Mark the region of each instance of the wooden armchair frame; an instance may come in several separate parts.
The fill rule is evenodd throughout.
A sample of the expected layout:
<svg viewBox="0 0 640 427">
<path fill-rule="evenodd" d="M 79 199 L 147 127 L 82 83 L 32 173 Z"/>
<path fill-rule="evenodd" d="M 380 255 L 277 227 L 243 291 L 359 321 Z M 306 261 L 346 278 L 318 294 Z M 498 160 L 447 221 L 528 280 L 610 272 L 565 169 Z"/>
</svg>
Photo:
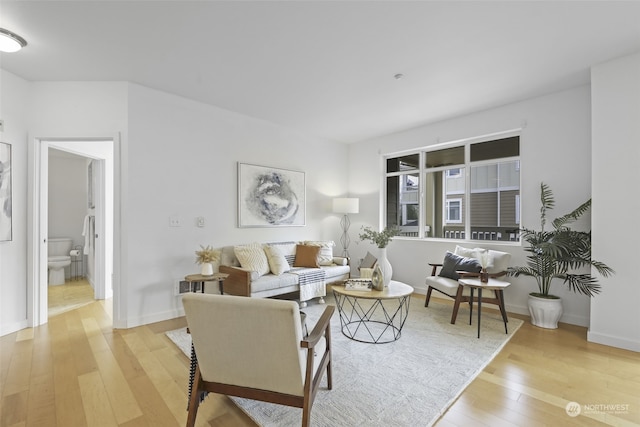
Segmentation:
<svg viewBox="0 0 640 427">
<path fill-rule="evenodd" d="M 454 303 L 450 324 L 455 324 L 460 305 L 461 303 L 465 302 L 471 304 L 472 302 L 469 295 L 463 295 L 464 291 L 464 286 L 458 283 L 455 294 L 450 294 L 431 286 L 428 286 L 424 307 L 428 307 L 433 289 L 434 290 L 453 299 Z M 501 300 L 501 293 L 494 290 L 494 298 L 482 296 L 482 303 L 488 303 L 498 305 L 504 317 L 506 315 L 503 311 L 504 305 Z M 457 271 L 460 277 L 479 277 L 480 273 L 460 271 Z M 440 263 L 428 263 L 432 267 L 431 276 L 436 276 L 437 269 L 444 265 Z M 497 278 L 506 275 L 506 271 L 493 274 L 489 274 L 489 278 Z M 478 300 L 477 295 L 473 300 Z"/>
<path fill-rule="evenodd" d="M 216 382 L 205 381 L 202 376 L 199 363 L 196 364 L 194 383 L 188 407 L 187 427 L 194 426 L 199 404 L 205 392 L 211 392 L 296 407 L 303 409 L 302 418 L 302 427 L 309 426 L 310 422 L 311 409 L 321 381 L 326 369 L 328 389 L 332 390 L 331 343 L 330 320 L 335 310 L 335 306 L 326 306 L 320 318 L 309 335 L 300 340 L 300 348 L 306 349 L 306 364 L 303 395 L 289 394 L 268 390 Z M 322 354 L 316 355 L 317 346 L 324 337 L 326 345 Z M 319 363 L 316 363 L 316 358 L 320 358 Z M 259 351 L 258 345 L 255 351 Z"/>
</svg>

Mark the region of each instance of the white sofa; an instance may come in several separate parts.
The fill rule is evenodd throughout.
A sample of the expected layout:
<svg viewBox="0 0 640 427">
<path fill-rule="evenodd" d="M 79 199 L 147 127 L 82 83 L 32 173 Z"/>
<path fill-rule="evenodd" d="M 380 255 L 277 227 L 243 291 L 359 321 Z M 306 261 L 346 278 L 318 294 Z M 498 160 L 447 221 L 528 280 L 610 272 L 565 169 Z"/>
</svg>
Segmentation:
<svg viewBox="0 0 640 427">
<path fill-rule="evenodd" d="M 295 242 L 255 243 L 246 245 L 226 246 L 220 249 L 219 272 L 229 274 L 223 284 L 224 294 L 257 297 L 270 297 L 300 291 L 300 307 L 306 306 L 306 301 L 317 297 L 322 304 L 326 295 L 326 285 L 348 279 L 351 271 L 347 258 L 333 256 L 334 241 L 303 241 Z"/>
</svg>

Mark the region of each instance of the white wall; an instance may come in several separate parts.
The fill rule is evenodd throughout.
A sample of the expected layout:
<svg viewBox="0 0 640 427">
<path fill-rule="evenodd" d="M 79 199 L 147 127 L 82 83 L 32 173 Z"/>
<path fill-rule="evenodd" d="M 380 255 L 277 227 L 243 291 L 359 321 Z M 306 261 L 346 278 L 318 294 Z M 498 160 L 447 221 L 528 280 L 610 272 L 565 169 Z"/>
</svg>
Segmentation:
<svg viewBox="0 0 640 427">
<path fill-rule="evenodd" d="M 581 86 L 573 89 L 429 125 L 356 144 L 350 147 L 350 194 L 361 197 L 361 214 L 352 217 L 352 227 L 357 231 L 362 224 L 378 226 L 381 215 L 381 155 L 436 144 L 521 128 L 521 190 L 522 226 L 539 228 L 539 187 L 542 180 L 551 186 L 556 198 L 556 208 L 551 213 L 553 218 L 569 212 L 590 197 L 591 177 L 590 86 Z M 427 262 L 442 262 L 446 250 L 454 250 L 456 241 L 437 240 L 421 241 L 397 238 L 388 246 L 388 256 L 394 268 L 394 278 L 412 285 L 419 293 L 426 293 L 425 276 L 431 273 Z M 565 313 L 560 321 L 586 326 L 589 318 L 589 298 L 568 292 L 557 282 L 551 291 L 562 297 Z M 504 292 L 508 311 L 528 314 L 526 303 L 529 293 L 536 289 L 533 278 L 509 278 L 512 286 Z M 481 242 L 480 246 L 510 252 L 512 256 L 512 265 L 525 265 L 525 253 L 519 244 Z M 375 254 L 376 248 L 364 242 L 352 245 L 351 253 L 354 258 L 362 258 L 368 249 Z M 468 242 L 468 246 L 477 244 Z"/>
<path fill-rule="evenodd" d="M 12 182 L 13 202 L 12 206 L 13 232 L 13 240 L 9 242 L 0 242 L 0 336 L 27 327 L 27 317 L 26 256 L 27 248 L 27 141 L 28 113 L 31 103 L 31 94 L 28 82 L 4 70 L 0 70 L 0 117 L 4 122 L 4 132 L 0 133 L 0 141 L 10 143 L 12 147 Z"/>
<path fill-rule="evenodd" d="M 139 86 L 130 85 L 130 118 L 127 177 L 126 215 L 127 219 L 125 257 L 128 261 L 126 286 L 128 327 L 176 316 L 182 310 L 180 300 L 173 295 L 176 280 L 197 271 L 194 252 L 201 245 L 219 246 L 242 243 L 310 239 L 340 239 L 339 218 L 331 212 L 332 197 L 346 193 L 347 171 L 347 149 L 345 145 L 314 138 L 262 121 Z M 302 171 L 306 172 L 306 227 L 237 228 L 237 162 L 241 162 Z M 182 227 L 169 227 L 170 216 L 180 217 Z M 205 228 L 196 227 L 195 218 L 205 216 Z"/>
<path fill-rule="evenodd" d="M 202 244 L 220 245 L 251 242 L 302 239 L 339 239 L 339 218 L 331 212 L 331 197 L 345 195 L 347 188 L 347 149 L 345 145 L 310 137 L 272 124 L 135 85 L 117 82 L 45 82 L 29 83 L 3 71 L 3 84 L 9 80 L 11 90 L 2 89 L 2 114 L 10 139 L 15 140 L 14 163 L 19 172 L 14 175 L 14 243 L 0 244 L 1 260 L 2 335 L 26 327 L 27 282 L 26 284 L 27 146 L 37 138 L 72 138 L 120 135 L 120 156 L 116 160 L 116 170 L 122 169 L 115 182 L 121 194 L 121 204 L 116 203 L 116 219 L 121 225 L 121 236 L 115 236 L 114 282 L 116 327 L 128 327 L 174 317 L 181 313 L 180 299 L 172 294 L 175 281 L 195 271 L 194 252 Z M 236 165 L 239 161 L 306 172 L 306 227 L 241 228 L 236 228 Z M 176 215 L 182 219 L 182 227 L 169 228 L 169 217 Z M 206 226 L 198 229 L 193 222 L 198 215 L 206 217 Z"/>
<path fill-rule="evenodd" d="M 592 97 L 593 101 L 592 116 L 593 142 L 592 150 L 593 188 L 593 255 L 595 259 L 607 259 L 609 264 L 616 272 L 614 276 L 605 280 L 602 294 L 593 301 L 591 307 L 591 320 L 588 336 L 589 341 L 640 351 L 640 311 L 637 304 L 640 299 L 640 287 L 638 283 L 637 258 L 633 239 L 637 214 L 640 210 L 640 200 L 635 192 L 640 176 L 638 161 L 640 154 L 640 52 L 596 66 L 592 70 Z"/>
<path fill-rule="evenodd" d="M 83 223 L 87 210 L 87 175 L 86 158 L 69 154 L 60 154 L 54 150 L 50 150 L 49 163 L 49 206 L 48 211 L 49 237 L 69 237 L 73 239 L 73 246 L 84 245 L 84 239 L 82 235 Z"/>
</svg>

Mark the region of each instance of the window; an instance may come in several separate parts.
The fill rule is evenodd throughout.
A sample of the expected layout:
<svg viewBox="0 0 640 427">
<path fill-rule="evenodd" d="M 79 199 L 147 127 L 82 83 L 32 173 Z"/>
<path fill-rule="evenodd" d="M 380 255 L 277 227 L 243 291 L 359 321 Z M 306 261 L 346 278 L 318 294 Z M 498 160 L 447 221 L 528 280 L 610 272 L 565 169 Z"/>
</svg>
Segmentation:
<svg viewBox="0 0 640 427">
<path fill-rule="evenodd" d="M 459 168 L 455 168 L 453 169 L 448 169 L 446 172 L 446 174 L 447 178 L 458 177 L 461 175 L 461 169 Z"/>
<path fill-rule="evenodd" d="M 461 223 L 462 221 L 461 211 L 462 205 L 462 199 L 446 199 L 446 223 Z"/>
<path fill-rule="evenodd" d="M 386 226 L 400 226 L 401 235 L 411 237 L 462 238 L 469 235 L 471 239 L 507 241 L 512 240 L 519 230 L 520 217 L 520 177 L 519 136 L 510 136 L 497 139 L 478 139 L 437 149 L 428 148 L 400 156 L 391 156 L 386 159 Z"/>
</svg>

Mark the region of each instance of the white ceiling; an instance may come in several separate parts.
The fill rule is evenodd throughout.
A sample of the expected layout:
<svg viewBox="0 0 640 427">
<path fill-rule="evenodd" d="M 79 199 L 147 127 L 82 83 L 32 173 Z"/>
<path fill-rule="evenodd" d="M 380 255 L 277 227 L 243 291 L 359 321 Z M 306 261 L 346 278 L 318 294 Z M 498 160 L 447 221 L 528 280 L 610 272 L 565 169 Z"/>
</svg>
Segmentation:
<svg viewBox="0 0 640 427">
<path fill-rule="evenodd" d="M 344 142 L 354 142 L 589 82 L 589 66 L 640 50 L 640 1 L 556 1 L 552 2 L 426 1 L 225 1 L 0 1 L 0 26 L 22 35 L 30 44 L 18 53 L 0 55 L 0 67 L 30 81 L 129 81 L 297 129 L 307 134 Z M 395 80 L 396 73 L 405 74 L 403 79 Z"/>
</svg>

